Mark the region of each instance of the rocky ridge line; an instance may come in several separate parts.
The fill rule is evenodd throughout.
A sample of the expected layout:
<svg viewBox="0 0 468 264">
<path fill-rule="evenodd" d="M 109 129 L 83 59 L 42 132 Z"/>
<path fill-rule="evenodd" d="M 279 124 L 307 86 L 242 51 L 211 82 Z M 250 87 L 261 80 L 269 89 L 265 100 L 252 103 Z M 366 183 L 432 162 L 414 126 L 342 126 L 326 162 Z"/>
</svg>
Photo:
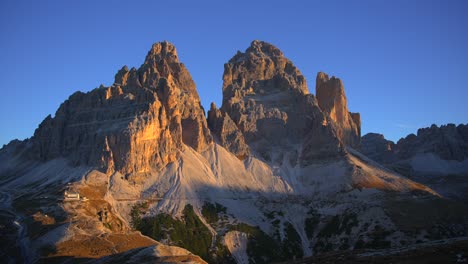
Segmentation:
<svg viewBox="0 0 468 264">
<path fill-rule="evenodd" d="M 118 171 L 124 174 L 146 173 L 154 169 L 160 169 L 176 159 L 178 150 L 182 149 L 184 143 L 200 152 L 212 142 L 211 136 L 194 82 L 184 65 L 179 62 L 175 47 L 166 41 L 153 45 L 140 69 L 123 67 L 115 76 L 115 83 L 109 87 L 102 86 L 87 93 L 77 92 L 61 105 L 53 118 L 49 116 L 42 122 L 31 140 L 33 145 L 33 156 L 45 161 L 60 157 L 67 157 L 76 165 L 87 165 L 100 167 L 109 174 Z"/>
</svg>

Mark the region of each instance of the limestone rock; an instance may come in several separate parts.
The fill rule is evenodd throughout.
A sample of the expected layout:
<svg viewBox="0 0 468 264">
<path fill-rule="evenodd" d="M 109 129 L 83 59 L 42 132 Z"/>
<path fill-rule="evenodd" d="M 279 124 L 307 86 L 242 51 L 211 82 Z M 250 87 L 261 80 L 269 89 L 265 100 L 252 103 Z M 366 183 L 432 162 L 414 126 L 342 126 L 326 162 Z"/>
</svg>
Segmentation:
<svg viewBox="0 0 468 264">
<path fill-rule="evenodd" d="M 242 160 L 249 155 L 249 149 L 246 143 L 242 132 L 238 129 L 236 125 L 228 115 L 224 111 L 217 109 L 216 105 L 213 102 L 209 111 L 208 112 L 208 125 L 211 130 L 221 145 Z"/>
<path fill-rule="evenodd" d="M 433 125 L 431 127 L 418 129 L 417 135 L 411 134 L 399 140 L 396 144 L 385 139 L 382 135 L 370 133 L 362 137 L 361 148 L 362 153 L 379 162 L 388 163 L 398 161 L 407 160 L 419 154 L 430 153 L 434 154 L 444 160 L 449 160 L 462 161 L 468 157 L 468 125 L 461 124 L 457 126 L 453 124 L 439 126 Z"/>
<path fill-rule="evenodd" d="M 395 161 L 395 152 L 396 150 L 395 143 L 384 138 L 384 135 L 375 133 L 368 133 L 362 137 L 361 142 L 361 146 L 360 151 L 370 158 L 378 162 L 386 163 Z"/>
<path fill-rule="evenodd" d="M 329 116 L 336 126 L 336 130 L 339 137 L 345 144 L 355 148 L 359 146 L 361 134 L 361 122 L 359 113 L 350 113 L 348 110 L 347 101 L 343 83 L 339 78 L 333 77 L 329 78 L 329 76 L 322 72 L 318 72 L 316 79 L 316 96 L 321 110 Z"/>
<path fill-rule="evenodd" d="M 418 129 L 417 135 L 411 134 L 399 140 L 396 144 L 383 138 L 383 135 L 373 134 L 367 134 L 362 138 L 361 147 L 361 152 L 367 156 L 393 170 L 409 178 L 425 184 L 447 198 L 453 199 L 464 203 L 468 202 L 468 185 L 466 179 L 468 172 L 468 125 L 462 124 L 456 126 L 453 124 L 439 126 L 433 125 L 431 127 Z"/>
<path fill-rule="evenodd" d="M 453 124 L 439 126 L 433 125 L 431 127 L 418 129 L 417 135 L 411 134 L 404 138 L 400 139 L 397 143 L 397 154 L 399 159 L 405 159 L 413 156 L 419 153 L 434 153 L 442 159 L 445 160 L 453 160 L 462 161 L 466 158 L 468 158 L 468 125 L 461 124 L 457 126 Z"/>
<path fill-rule="evenodd" d="M 248 49 L 243 53 L 239 52 L 225 65 L 223 79 L 223 102 L 221 110 L 226 112 L 243 134 L 250 149 L 267 161 L 280 164 L 287 158 L 293 166 L 298 162 L 305 165 L 315 159 L 334 157 L 342 153 L 341 145 L 326 117 L 319 108 L 317 101 L 313 95 L 309 94 L 305 78 L 289 59 L 287 59 L 279 49 L 268 43 L 260 41 L 253 41 Z M 297 146 L 301 146 L 298 151 Z"/>
<path fill-rule="evenodd" d="M 212 140 L 194 83 L 184 65 L 179 62 L 175 47 L 167 42 L 154 44 L 146 57 L 144 64 L 139 69 L 123 67 L 115 76 L 115 83 L 109 87 L 102 86 L 87 93 L 77 92 L 71 96 L 60 106 L 54 117 L 48 116 L 40 125 L 32 139 L 34 155 L 42 160 L 48 160 L 65 156 L 75 164 L 99 166 L 107 173 L 118 171 L 124 174 L 137 173 L 145 173 L 153 169 L 159 169 L 176 159 L 178 150 L 185 144 L 199 151 L 204 149 Z"/>
</svg>

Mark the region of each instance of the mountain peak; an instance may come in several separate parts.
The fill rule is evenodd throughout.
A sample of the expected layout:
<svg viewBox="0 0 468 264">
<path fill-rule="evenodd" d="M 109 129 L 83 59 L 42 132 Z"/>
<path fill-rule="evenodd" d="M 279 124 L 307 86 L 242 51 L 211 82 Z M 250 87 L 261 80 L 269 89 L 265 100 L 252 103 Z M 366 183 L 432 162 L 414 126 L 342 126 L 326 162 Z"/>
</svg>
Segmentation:
<svg viewBox="0 0 468 264">
<path fill-rule="evenodd" d="M 246 53 L 252 53 L 256 55 L 265 55 L 271 57 L 283 57 L 284 55 L 277 47 L 267 42 L 258 40 L 253 40 L 251 43 L 250 47 L 246 50 Z"/>
<path fill-rule="evenodd" d="M 341 79 L 334 76 L 333 75 L 330 79 L 329 75 L 323 72 L 318 72 L 316 79 L 317 86 L 318 84 L 327 83 L 331 84 L 328 88 L 337 90 L 337 92 L 342 92 L 344 91 L 344 87 L 343 83 Z"/>
<path fill-rule="evenodd" d="M 230 93 L 234 90 L 246 90 L 242 92 L 251 93 L 250 89 L 257 85 L 258 91 L 252 91 L 259 94 L 265 88 L 277 90 L 297 90 L 304 94 L 309 94 L 305 78 L 299 70 L 278 48 L 271 44 L 263 41 L 254 40 L 247 49 L 243 52 L 238 51 L 229 61 L 225 66 L 223 90 Z M 252 82 L 257 82 L 260 80 L 263 82 L 255 84 Z"/>
<path fill-rule="evenodd" d="M 165 41 L 153 44 L 143 64 L 139 69 L 124 66 L 116 73 L 114 85 L 93 90 L 85 94 L 77 92 L 61 105 L 54 118 L 47 118 L 36 131 L 33 141 L 36 156 L 45 161 L 60 157 L 70 158 L 75 164 L 83 164 L 100 167 L 103 172 L 110 174 L 116 171 L 126 174 L 145 173 L 155 169 L 159 169 L 176 159 L 178 151 L 182 149 L 184 144 L 199 151 L 211 143 L 211 137 L 200 102 L 198 92 L 189 72 L 178 60 L 176 49 L 171 43 Z"/>
<path fill-rule="evenodd" d="M 164 42 L 158 42 L 153 44 L 145 59 L 145 63 L 154 62 L 158 63 L 160 61 L 164 59 L 165 60 L 169 62 L 176 62 L 178 63 L 179 61 L 176 48 L 173 44 L 167 41 L 162 41 Z"/>
</svg>

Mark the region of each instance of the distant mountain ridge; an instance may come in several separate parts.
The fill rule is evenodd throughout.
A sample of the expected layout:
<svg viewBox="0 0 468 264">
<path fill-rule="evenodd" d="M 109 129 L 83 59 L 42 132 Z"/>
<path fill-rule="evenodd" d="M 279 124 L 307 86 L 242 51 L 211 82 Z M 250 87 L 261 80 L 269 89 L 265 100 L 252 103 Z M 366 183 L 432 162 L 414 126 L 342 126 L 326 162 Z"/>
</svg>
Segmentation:
<svg viewBox="0 0 468 264">
<path fill-rule="evenodd" d="M 425 128 L 418 129 L 417 134 L 411 134 L 401 139 L 396 143 L 385 139 L 383 135 L 379 134 L 371 133 L 364 135 L 361 140 L 361 152 L 365 155 L 382 164 L 412 179 L 430 186 L 441 193 L 447 196 L 464 201 L 468 201 L 468 181 L 466 180 L 468 175 L 468 124 L 447 124 L 439 127 L 435 125 Z"/>
<path fill-rule="evenodd" d="M 468 124 L 460 124 L 457 126 L 454 124 L 447 124 L 439 127 L 435 125 L 425 128 L 418 129 L 417 134 L 411 134 L 401 139 L 396 143 L 385 139 L 383 135 L 374 133 L 368 133 L 362 137 L 362 152 L 380 162 L 385 162 L 392 157 L 382 158 L 377 156 L 387 153 L 392 153 L 394 159 L 407 159 L 419 153 L 433 153 L 444 160 L 453 160 L 462 161 L 468 157 Z"/>
</svg>

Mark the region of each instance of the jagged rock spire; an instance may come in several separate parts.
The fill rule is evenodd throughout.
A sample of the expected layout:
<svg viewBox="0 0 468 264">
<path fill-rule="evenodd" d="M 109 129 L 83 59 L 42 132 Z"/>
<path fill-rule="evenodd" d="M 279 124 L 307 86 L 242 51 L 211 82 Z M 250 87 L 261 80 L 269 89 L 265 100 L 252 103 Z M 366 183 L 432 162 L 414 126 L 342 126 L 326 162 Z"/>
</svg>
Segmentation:
<svg viewBox="0 0 468 264">
<path fill-rule="evenodd" d="M 316 79 L 316 94 L 319 105 L 322 111 L 328 115 L 335 124 L 338 135 L 344 144 L 354 147 L 358 147 L 360 143 L 361 131 L 361 121 L 359 113 L 352 113 L 348 111 L 347 99 L 345 93 L 344 86 L 342 80 L 333 76 L 330 78 L 326 73 L 318 72 Z"/>
</svg>

